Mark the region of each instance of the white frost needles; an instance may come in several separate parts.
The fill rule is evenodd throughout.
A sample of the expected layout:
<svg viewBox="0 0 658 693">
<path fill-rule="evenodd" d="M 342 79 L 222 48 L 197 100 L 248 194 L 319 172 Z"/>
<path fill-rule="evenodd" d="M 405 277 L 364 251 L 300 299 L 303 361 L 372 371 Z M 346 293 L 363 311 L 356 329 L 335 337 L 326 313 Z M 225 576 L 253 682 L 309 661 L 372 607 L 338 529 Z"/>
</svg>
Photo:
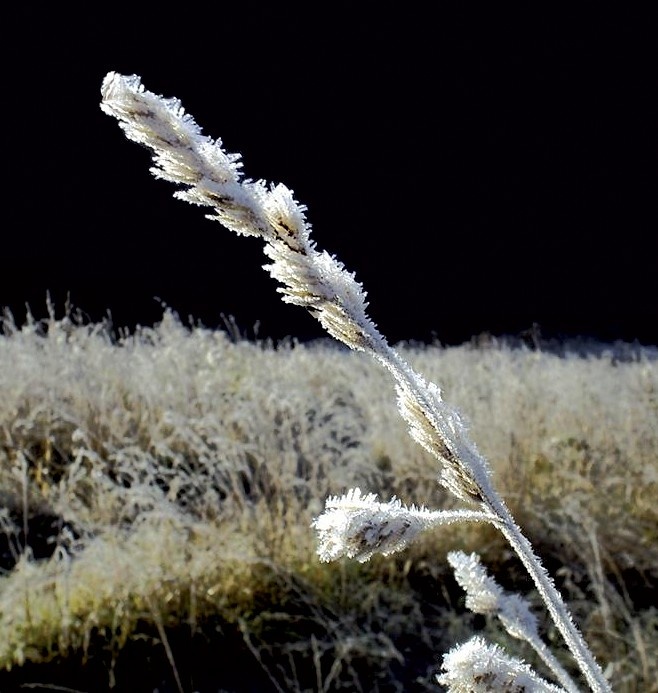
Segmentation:
<svg viewBox="0 0 658 693">
<path fill-rule="evenodd" d="M 327 498 L 324 511 L 312 524 L 318 534 L 318 555 L 322 561 L 332 561 L 343 556 L 365 562 L 376 553 L 387 555 L 403 549 L 423 530 L 437 525 L 463 521 L 491 521 L 491 517 L 483 512 L 465 510 L 445 511 L 434 511 L 415 506 L 405 507 L 397 497 L 386 503 L 378 502 L 375 494 L 363 495 L 359 488 L 353 488 L 343 496 Z"/>
</svg>

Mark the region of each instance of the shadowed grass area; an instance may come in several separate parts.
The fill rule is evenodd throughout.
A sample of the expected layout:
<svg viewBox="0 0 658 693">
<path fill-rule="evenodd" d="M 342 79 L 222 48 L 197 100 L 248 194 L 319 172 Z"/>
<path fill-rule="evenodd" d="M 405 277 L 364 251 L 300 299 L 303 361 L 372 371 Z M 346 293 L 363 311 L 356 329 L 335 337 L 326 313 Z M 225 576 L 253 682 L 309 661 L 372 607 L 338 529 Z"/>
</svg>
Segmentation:
<svg viewBox="0 0 658 693">
<path fill-rule="evenodd" d="M 485 526 L 449 527 L 428 535 L 401 555 L 360 564 L 319 564 L 310 522 L 322 510 L 324 498 L 353 487 L 437 508 L 455 504 L 436 483 L 437 463 L 409 438 L 397 411 L 393 384 L 368 358 L 324 342 L 308 345 L 255 343 L 200 328 L 187 329 L 168 311 L 158 326 L 116 339 L 105 325 L 86 325 L 67 317 L 18 327 L 6 319 L 0 345 L 0 568 L 0 691 L 37 683 L 80 690 L 291 691 L 439 691 L 432 679 L 444 651 L 480 629 L 515 652 L 519 649 L 496 623 L 464 611 L 462 595 L 444 558 L 449 549 L 477 550 L 504 588 L 534 595 L 527 577 L 496 532 Z M 404 358 L 443 390 L 471 421 L 472 436 L 491 463 L 503 495 L 557 582 L 594 653 L 610 674 L 615 691 L 648 691 L 658 678 L 658 611 L 651 604 L 658 577 L 658 370 L 656 350 L 629 345 L 561 347 L 562 351 L 535 351 L 495 342 L 477 348 L 401 347 Z M 542 671 L 529 650 L 520 653 Z"/>
</svg>

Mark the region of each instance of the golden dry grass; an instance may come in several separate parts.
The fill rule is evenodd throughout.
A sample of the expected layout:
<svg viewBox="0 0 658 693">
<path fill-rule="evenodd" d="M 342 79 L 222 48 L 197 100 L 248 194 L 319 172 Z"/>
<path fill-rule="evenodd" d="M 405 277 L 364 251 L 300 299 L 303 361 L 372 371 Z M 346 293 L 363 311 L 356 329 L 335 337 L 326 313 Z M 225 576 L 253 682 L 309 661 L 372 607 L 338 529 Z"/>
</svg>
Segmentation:
<svg viewBox="0 0 658 693">
<path fill-rule="evenodd" d="M 494 623 L 464 612 L 460 594 L 446 566 L 445 553 L 454 548 L 478 551 L 504 587 L 532 594 L 532 588 L 504 544 L 490 528 L 467 526 L 437 531 L 400 556 L 358 564 L 321 565 L 316 559 L 310 521 L 320 512 L 324 498 L 353 486 L 435 507 L 453 503 L 436 484 L 437 464 L 408 437 L 395 406 L 393 385 L 374 362 L 329 343 L 273 346 L 232 339 L 222 332 L 186 328 L 168 311 L 160 325 L 116 340 L 103 325 L 80 325 L 69 317 L 17 328 L 8 320 L 0 344 L 0 661 L 8 687 L 39 681 L 80 689 L 152 690 L 166 682 L 165 690 L 410 691 L 439 690 L 432 680 L 443 652 L 478 629 L 519 652 Z M 482 348 L 400 347 L 413 366 L 440 385 L 471 422 L 472 437 L 491 462 L 499 488 L 559 584 L 597 657 L 608 671 L 615 691 L 657 691 L 658 611 L 650 602 L 658 575 L 658 368 L 655 348 L 580 346 L 588 355 L 534 351 L 494 343 Z M 547 623 L 546 636 L 562 647 Z M 125 663 L 141 662 L 139 675 Z"/>
</svg>

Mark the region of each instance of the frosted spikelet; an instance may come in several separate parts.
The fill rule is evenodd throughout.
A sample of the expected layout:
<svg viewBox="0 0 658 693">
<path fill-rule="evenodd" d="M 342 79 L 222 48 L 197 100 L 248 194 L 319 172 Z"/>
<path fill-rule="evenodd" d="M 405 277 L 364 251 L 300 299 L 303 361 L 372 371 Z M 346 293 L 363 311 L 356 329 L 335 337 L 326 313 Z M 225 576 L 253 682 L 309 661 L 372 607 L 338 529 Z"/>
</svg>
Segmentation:
<svg viewBox="0 0 658 693">
<path fill-rule="evenodd" d="M 378 502 L 375 494 L 362 494 L 360 488 L 353 488 L 342 496 L 327 498 L 325 510 L 312 524 L 318 534 L 318 555 L 322 561 L 332 561 L 344 556 L 364 563 L 376 553 L 387 555 L 402 550 L 424 530 L 433 526 L 467 520 L 482 521 L 489 519 L 484 513 L 466 510 L 436 511 L 414 506 L 406 507 L 396 497 L 386 503 Z"/>
</svg>

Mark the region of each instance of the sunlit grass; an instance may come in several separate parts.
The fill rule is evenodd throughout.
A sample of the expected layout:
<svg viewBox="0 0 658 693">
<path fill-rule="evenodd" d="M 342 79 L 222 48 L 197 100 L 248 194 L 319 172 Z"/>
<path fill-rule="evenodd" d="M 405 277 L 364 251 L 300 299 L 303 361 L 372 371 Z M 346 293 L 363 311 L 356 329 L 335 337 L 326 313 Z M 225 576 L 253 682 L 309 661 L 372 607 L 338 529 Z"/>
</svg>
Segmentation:
<svg viewBox="0 0 658 693">
<path fill-rule="evenodd" d="M 159 326 L 118 339 L 104 325 L 78 324 L 69 317 L 17 327 L 8 320 L 0 345 L 0 665 L 15 682 L 54 677 L 50 662 L 100 662 L 104 677 L 94 687 L 125 686 L 119 664 L 147 640 L 164 663 L 164 677 L 185 690 L 202 690 L 203 662 L 186 669 L 186 649 L 201 633 L 218 658 L 229 651 L 253 664 L 242 684 L 217 672 L 211 690 L 249 690 L 250 677 L 272 690 L 437 690 L 431 679 L 442 653 L 480 626 L 504 643 L 504 631 L 466 612 L 444 557 L 449 549 L 477 550 L 502 585 L 532 594 L 532 587 L 496 533 L 485 527 L 450 527 L 430 535 L 401 555 L 363 565 L 318 563 L 310 524 L 326 497 L 357 485 L 389 498 L 441 507 L 453 502 L 436 483 L 437 463 L 409 438 L 397 411 L 392 383 L 374 362 L 329 343 L 278 346 L 232 339 L 223 332 L 186 328 L 168 311 Z M 656 350 L 629 346 L 582 348 L 588 355 L 534 351 L 493 342 L 487 347 L 400 347 L 404 357 L 429 379 L 442 383 L 446 397 L 470 419 L 472 436 L 492 465 L 503 495 L 554 575 L 598 660 L 611 671 L 615 691 L 648 691 L 658 677 L 658 611 L 648 605 L 658 574 L 658 375 Z M 75 677 L 60 682 L 74 687 Z"/>
</svg>

